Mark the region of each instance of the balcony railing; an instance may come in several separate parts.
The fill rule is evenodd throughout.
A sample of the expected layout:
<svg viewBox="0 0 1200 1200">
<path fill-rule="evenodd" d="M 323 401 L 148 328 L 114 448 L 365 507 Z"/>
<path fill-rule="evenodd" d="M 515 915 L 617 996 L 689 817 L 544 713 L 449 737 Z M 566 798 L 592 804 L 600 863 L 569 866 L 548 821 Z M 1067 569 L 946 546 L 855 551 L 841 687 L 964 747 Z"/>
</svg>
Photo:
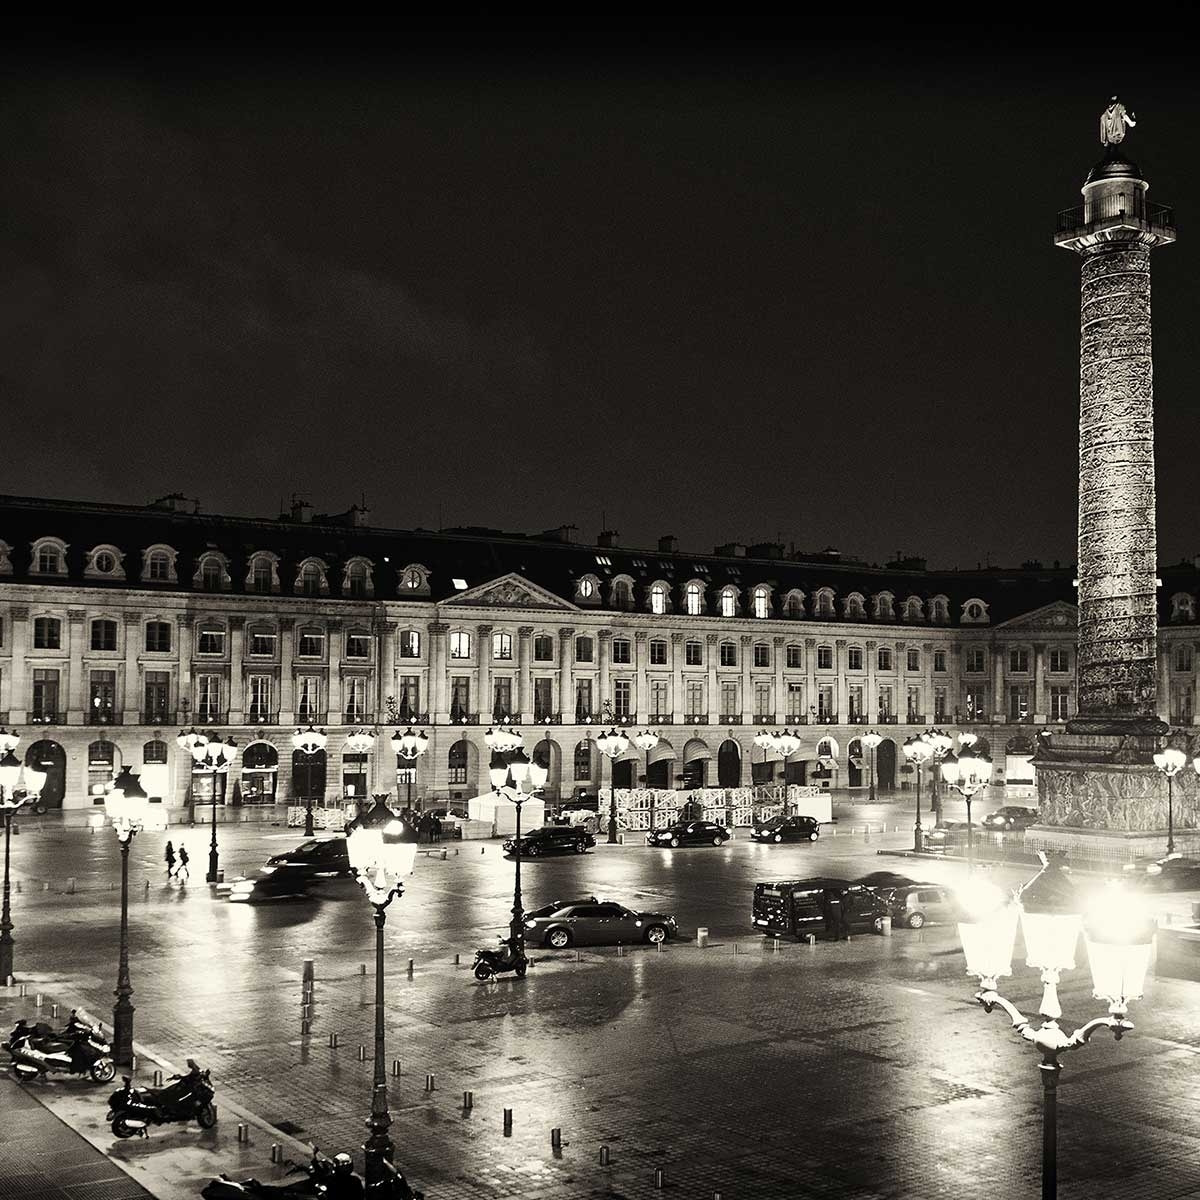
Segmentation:
<svg viewBox="0 0 1200 1200">
<path fill-rule="evenodd" d="M 707 714 L 687 714 L 685 717 L 685 724 L 694 725 L 708 725 L 708 718 Z"/>
<path fill-rule="evenodd" d="M 754 723 L 763 726 L 772 726 L 776 724 L 775 713 L 761 713 L 755 715 L 753 718 Z"/>
<path fill-rule="evenodd" d="M 375 721 L 374 714 L 363 710 L 353 709 L 346 709 L 342 715 L 342 724 L 349 726 L 374 725 Z"/>
<path fill-rule="evenodd" d="M 29 724 L 59 724 L 64 722 L 64 715 L 56 710 L 46 709 L 30 712 L 27 719 Z"/>
<path fill-rule="evenodd" d="M 390 724 L 409 726 L 428 726 L 432 724 L 429 712 L 417 713 L 402 709 L 397 712 L 396 719 Z"/>
<path fill-rule="evenodd" d="M 1058 212 L 1056 234 L 1067 234 L 1086 229 L 1100 223 L 1130 218 L 1154 229 L 1173 231 L 1175 227 L 1173 209 L 1169 206 L 1146 201 L 1140 188 L 1129 192 L 1119 192 L 1095 198 L 1086 205 L 1080 205 Z"/>
<path fill-rule="evenodd" d="M 878 714 L 878 723 L 888 725 L 892 725 L 899 724 L 899 716 L 896 714 Z"/>
<path fill-rule="evenodd" d="M 534 717 L 535 724 L 550 725 L 561 725 L 561 713 L 535 710 Z"/>
<path fill-rule="evenodd" d="M 648 719 L 650 724 L 655 725 L 669 725 L 673 724 L 673 714 L 651 714 Z"/>
<path fill-rule="evenodd" d="M 191 716 L 195 724 L 214 725 L 223 725 L 228 723 L 228 710 L 205 707 L 198 707 Z"/>
<path fill-rule="evenodd" d="M 476 713 L 452 713 L 450 719 L 451 724 L 466 726 L 476 726 L 480 724 L 480 716 Z"/>
<path fill-rule="evenodd" d="M 328 714 L 326 710 L 320 710 L 313 707 L 297 708 L 295 715 L 297 722 L 302 724 L 317 725 L 322 725 L 327 723 Z"/>
<path fill-rule="evenodd" d="M 806 725 L 810 722 L 807 714 L 791 714 L 786 717 L 784 723 L 787 726 L 793 726 Z"/>
<path fill-rule="evenodd" d="M 272 710 L 253 706 L 246 711 L 245 716 L 247 723 L 273 726 L 279 724 L 279 710 Z"/>
<path fill-rule="evenodd" d="M 736 725 L 742 724 L 742 717 L 740 713 L 735 714 L 721 714 L 719 720 L 719 724 Z"/>
<path fill-rule="evenodd" d="M 815 723 L 821 725 L 835 725 L 839 723 L 838 715 L 829 713 L 818 713 L 815 718 Z"/>
<path fill-rule="evenodd" d="M 853 725 L 866 724 L 868 723 L 868 719 L 865 714 L 857 713 L 851 713 L 848 718 L 848 723 Z"/>
<path fill-rule="evenodd" d="M 636 724 L 636 714 L 624 713 L 626 714 L 615 714 L 612 719 L 612 723 L 616 726 L 621 727 L 628 727 Z"/>
<path fill-rule="evenodd" d="M 87 724 L 91 726 L 111 725 L 120 723 L 120 715 L 112 710 L 101 710 L 91 709 L 87 714 Z"/>
<path fill-rule="evenodd" d="M 141 711 L 139 715 L 140 723 L 144 725 L 176 725 L 176 711 L 163 707 L 153 707 Z"/>
</svg>

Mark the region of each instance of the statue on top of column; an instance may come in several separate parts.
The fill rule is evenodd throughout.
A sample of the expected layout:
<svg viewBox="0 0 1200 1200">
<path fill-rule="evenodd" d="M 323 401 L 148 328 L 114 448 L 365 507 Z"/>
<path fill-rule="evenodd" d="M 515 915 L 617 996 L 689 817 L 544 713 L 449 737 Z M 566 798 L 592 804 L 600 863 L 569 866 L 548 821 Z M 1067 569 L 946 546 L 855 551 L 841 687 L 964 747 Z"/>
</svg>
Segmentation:
<svg viewBox="0 0 1200 1200">
<path fill-rule="evenodd" d="M 1134 114 L 1127 111 L 1117 97 L 1113 96 L 1100 118 L 1100 140 L 1103 146 L 1117 145 L 1125 138 L 1126 126 L 1132 128 L 1137 124 Z"/>
</svg>

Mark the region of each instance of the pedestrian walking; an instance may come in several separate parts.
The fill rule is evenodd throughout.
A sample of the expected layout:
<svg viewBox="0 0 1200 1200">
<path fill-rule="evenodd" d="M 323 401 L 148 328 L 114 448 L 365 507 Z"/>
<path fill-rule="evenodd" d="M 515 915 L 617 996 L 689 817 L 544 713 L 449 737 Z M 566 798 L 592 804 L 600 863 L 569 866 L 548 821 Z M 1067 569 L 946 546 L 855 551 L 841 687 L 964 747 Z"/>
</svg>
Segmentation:
<svg viewBox="0 0 1200 1200">
<path fill-rule="evenodd" d="M 190 858 L 185 846 L 181 844 L 178 852 L 179 862 L 175 875 L 181 885 L 186 884 L 190 874 L 188 865 Z"/>
<path fill-rule="evenodd" d="M 166 868 L 167 878 L 169 879 L 173 876 L 175 871 L 176 857 L 172 842 L 168 840 L 165 847 L 164 854 L 164 860 L 166 864 Z"/>
<path fill-rule="evenodd" d="M 432 839 L 434 843 L 440 843 L 442 839 L 442 822 L 439 816 L 435 814 L 431 817 L 432 831 Z"/>
</svg>

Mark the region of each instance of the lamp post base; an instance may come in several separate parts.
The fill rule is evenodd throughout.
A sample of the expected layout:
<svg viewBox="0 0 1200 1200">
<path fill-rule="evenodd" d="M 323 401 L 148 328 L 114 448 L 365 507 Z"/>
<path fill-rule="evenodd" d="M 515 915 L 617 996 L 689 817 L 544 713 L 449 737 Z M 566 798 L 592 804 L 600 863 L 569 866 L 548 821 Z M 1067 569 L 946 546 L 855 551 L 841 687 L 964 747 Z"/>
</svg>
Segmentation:
<svg viewBox="0 0 1200 1200">
<path fill-rule="evenodd" d="M 206 875 L 206 882 L 213 884 L 217 883 L 219 876 L 219 858 L 218 851 L 214 849 L 209 852 L 209 860 L 208 871 Z"/>
</svg>

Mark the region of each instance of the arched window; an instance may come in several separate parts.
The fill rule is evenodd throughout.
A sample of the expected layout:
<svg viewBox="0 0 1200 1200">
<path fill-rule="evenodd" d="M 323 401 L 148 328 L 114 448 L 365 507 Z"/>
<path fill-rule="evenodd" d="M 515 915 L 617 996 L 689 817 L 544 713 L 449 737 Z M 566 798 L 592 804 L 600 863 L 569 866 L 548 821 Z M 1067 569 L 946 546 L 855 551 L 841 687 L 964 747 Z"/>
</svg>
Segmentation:
<svg viewBox="0 0 1200 1200">
<path fill-rule="evenodd" d="M 907 622 L 921 621 L 923 618 L 923 604 L 920 598 L 911 594 L 905 601 L 903 612 L 903 619 Z"/>
<path fill-rule="evenodd" d="M 685 592 L 685 612 L 689 615 L 702 615 L 704 608 L 703 586 L 699 581 L 693 580 L 686 585 Z"/>
<path fill-rule="evenodd" d="M 207 555 L 201 560 L 200 569 L 200 584 L 202 589 L 206 591 L 221 591 L 223 572 L 222 565 L 219 559 L 212 555 Z"/>
<path fill-rule="evenodd" d="M 465 740 L 459 740 L 450 747 L 447 760 L 448 772 L 448 783 L 452 785 L 464 785 L 467 781 L 468 755 L 468 747 Z"/>
<path fill-rule="evenodd" d="M 248 591 L 259 594 L 270 594 L 279 592 L 279 585 L 277 569 L 278 557 L 268 552 L 259 552 L 251 556 L 246 577 L 246 587 Z"/>
<path fill-rule="evenodd" d="M 667 601 L 669 593 L 668 585 L 663 582 L 659 581 L 652 584 L 649 592 L 650 610 L 652 614 L 661 615 L 667 613 Z"/>
<path fill-rule="evenodd" d="M 124 556 L 118 548 L 110 544 L 102 544 L 91 549 L 88 554 L 88 559 L 85 569 L 85 577 L 108 579 L 125 579 L 125 573 L 122 565 Z"/>
<path fill-rule="evenodd" d="M 454 631 L 449 634 L 450 652 L 451 659 L 464 660 L 471 658 L 471 635 L 464 631 Z"/>
<path fill-rule="evenodd" d="M 815 615 L 819 617 L 831 618 L 835 616 L 835 606 L 833 589 L 828 588 L 821 588 L 815 594 Z"/>
<path fill-rule="evenodd" d="M 175 567 L 177 552 L 171 547 L 161 544 L 144 548 L 141 575 L 142 582 L 176 582 L 176 571 Z"/>
<path fill-rule="evenodd" d="M 844 616 L 849 619 L 865 619 L 866 614 L 864 597 L 859 592 L 852 592 L 847 595 L 844 602 Z"/>
<path fill-rule="evenodd" d="M 415 630 L 403 630 L 398 634 L 399 656 L 403 658 L 419 658 L 421 654 L 421 634 Z M 453 652 L 453 635 L 452 638 L 452 657 L 461 657 Z M 469 654 L 469 635 L 463 635 L 468 637 L 467 653 Z"/>
<path fill-rule="evenodd" d="M 738 595 L 736 587 L 731 585 L 722 588 L 719 598 L 719 616 L 727 618 L 736 617 L 738 608 Z"/>
<path fill-rule="evenodd" d="M 399 574 L 399 593 L 401 597 L 429 593 L 429 569 L 420 564 L 408 564 Z"/>
<path fill-rule="evenodd" d="M 327 568 L 321 560 L 314 558 L 310 558 L 302 562 L 298 570 L 295 583 L 295 591 L 299 594 L 310 596 L 324 595 L 328 593 Z"/>
<path fill-rule="evenodd" d="M 168 761 L 168 749 L 167 744 L 164 740 L 155 739 L 145 743 L 143 747 L 143 765 L 165 765 Z"/>
<path fill-rule="evenodd" d="M 100 618 L 91 621 L 90 638 L 90 649 L 94 651 L 117 651 L 117 621 L 106 618 Z"/>
<path fill-rule="evenodd" d="M 1171 621 L 1195 621 L 1195 597 L 1187 593 L 1176 593 L 1171 598 Z"/>
<path fill-rule="evenodd" d="M 33 544 L 31 569 L 33 574 L 44 575 L 65 575 L 67 571 L 66 560 L 67 544 L 58 538 L 47 537 L 40 539 Z"/>
<path fill-rule="evenodd" d="M 720 644 L 719 651 L 719 664 L 722 666 L 737 666 L 737 646 L 735 642 L 731 641 L 725 641 Z"/>
<path fill-rule="evenodd" d="M 935 623 L 944 624 L 949 622 L 949 602 L 947 596 L 938 594 L 930 599 L 930 619 Z"/>
<path fill-rule="evenodd" d="M 797 589 L 793 589 L 786 594 L 783 604 L 783 613 L 785 617 L 794 619 L 804 616 L 804 608 L 805 596 L 803 592 Z"/>
<path fill-rule="evenodd" d="M 33 645 L 35 649 L 61 649 L 61 620 L 55 617 L 39 616 L 33 620 Z"/>
<path fill-rule="evenodd" d="M 590 741 L 582 740 L 575 747 L 573 757 L 573 774 L 575 782 L 585 782 L 591 779 L 591 762 L 592 758 Z"/>
<path fill-rule="evenodd" d="M 876 619 L 887 620 L 894 619 L 894 594 L 888 591 L 883 591 L 875 595 L 873 601 L 873 614 Z"/>
<path fill-rule="evenodd" d="M 611 603 L 613 607 L 627 612 L 633 608 L 633 580 L 628 576 L 619 576 L 614 578 L 610 586 Z"/>
<path fill-rule="evenodd" d="M 771 610 L 770 589 L 765 585 L 760 585 L 754 588 L 752 596 L 752 608 L 753 616 L 758 619 L 770 618 Z"/>
<path fill-rule="evenodd" d="M 372 597 L 374 593 L 371 563 L 367 559 L 360 557 L 354 557 L 347 562 L 344 569 L 343 594 L 349 598 L 364 599 Z"/>
<path fill-rule="evenodd" d="M 511 661 L 513 657 L 513 649 L 512 634 L 501 631 L 493 634 L 492 639 L 492 659 L 498 661 Z"/>
<path fill-rule="evenodd" d="M 827 736 L 819 739 L 816 749 L 817 758 L 821 758 L 836 759 L 838 754 L 838 745 L 835 739 Z"/>
</svg>

